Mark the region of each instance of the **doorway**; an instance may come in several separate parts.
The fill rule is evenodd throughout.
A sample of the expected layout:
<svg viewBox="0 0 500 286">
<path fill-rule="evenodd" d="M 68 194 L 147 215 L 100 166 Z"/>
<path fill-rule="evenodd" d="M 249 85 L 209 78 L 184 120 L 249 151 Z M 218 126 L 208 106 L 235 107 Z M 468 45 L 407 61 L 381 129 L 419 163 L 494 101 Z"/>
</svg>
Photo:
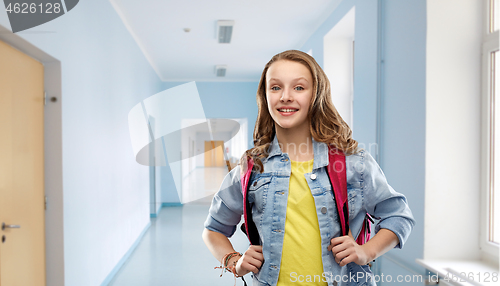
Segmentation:
<svg viewBox="0 0 500 286">
<path fill-rule="evenodd" d="M 224 153 L 224 141 L 204 141 L 205 150 L 204 155 L 205 158 L 204 167 L 221 167 L 225 166 L 225 161 L 223 151 Z"/>
<path fill-rule="evenodd" d="M 2 135 L 0 139 L 0 173 L 0 285 L 46 285 L 45 250 L 45 222 L 44 163 L 44 68 L 43 64 L 3 42 L 0 42 L 0 131 Z"/>
<path fill-rule="evenodd" d="M 240 157 L 248 148 L 247 133 L 248 135 L 248 118 L 211 118 L 206 120 L 194 119 L 183 119 L 182 123 L 185 128 L 183 128 L 182 145 L 182 153 L 187 155 L 182 161 L 182 186 L 181 191 L 183 204 L 195 201 L 202 203 L 208 203 L 219 188 L 222 181 L 230 169 L 235 167 Z M 208 126 L 205 122 L 209 122 Z"/>
</svg>

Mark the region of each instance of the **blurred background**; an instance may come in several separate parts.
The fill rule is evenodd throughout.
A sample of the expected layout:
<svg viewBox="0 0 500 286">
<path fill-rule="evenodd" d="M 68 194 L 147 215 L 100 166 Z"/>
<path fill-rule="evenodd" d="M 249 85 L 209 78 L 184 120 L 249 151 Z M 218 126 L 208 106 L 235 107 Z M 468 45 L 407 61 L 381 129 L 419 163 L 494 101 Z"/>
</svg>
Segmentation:
<svg viewBox="0 0 500 286">
<path fill-rule="evenodd" d="M 5 6 L 0 9 L 0 223 L 6 223 L 0 232 L 0 285 L 231 285 L 235 280 L 229 273 L 219 279 L 218 262 L 205 247 L 201 235 L 212 197 L 244 151 L 253 146 L 253 130 L 257 115 L 256 92 L 262 70 L 273 55 L 292 48 L 311 54 L 326 72 L 332 84 L 332 100 L 358 141 L 379 163 L 392 187 L 406 196 L 417 223 L 403 250 L 391 250 L 371 266 L 375 274 L 391 275 L 393 281 L 381 281 L 377 284 L 434 285 L 427 274 L 464 279 L 462 285 L 494 285 L 495 270 L 498 278 L 499 200 L 495 178 L 500 178 L 498 100 L 499 0 L 349 0 L 161 1 L 101 0 L 80 2 L 61 16 L 39 26 L 13 33 Z M 174 128 L 179 131 L 206 121 L 219 127 L 211 130 L 190 128 L 180 143 L 186 159 L 175 165 L 145 166 L 137 162 L 132 146 L 128 116 L 133 107 L 154 95 L 194 80 L 205 117 L 194 117 L 179 110 Z M 248 246 L 245 235 L 238 231 L 231 239 L 237 251 L 244 252 Z M 172 107 L 188 111 L 192 103 L 179 94 Z M 148 117 L 147 125 L 175 123 L 160 122 Z M 238 125 L 220 124 L 229 118 Z M 441 279 L 440 285 L 455 285 Z M 404 281 L 395 281 L 400 274 Z"/>
</svg>

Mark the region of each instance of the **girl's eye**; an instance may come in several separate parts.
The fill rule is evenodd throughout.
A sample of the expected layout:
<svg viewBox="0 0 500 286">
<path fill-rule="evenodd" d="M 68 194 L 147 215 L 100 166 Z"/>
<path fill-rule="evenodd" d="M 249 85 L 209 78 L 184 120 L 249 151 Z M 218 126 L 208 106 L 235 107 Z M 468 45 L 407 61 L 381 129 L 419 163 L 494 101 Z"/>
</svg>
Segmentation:
<svg viewBox="0 0 500 286">
<path fill-rule="evenodd" d="M 296 87 L 296 89 L 300 91 L 303 90 L 304 90 L 304 88 L 300 86 Z"/>
<path fill-rule="evenodd" d="M 271 91 L 272 90 L 276 91 L 280 89 L 279 88 L 278 86 L 275 86 L 271 87 Z"/>
</svg>

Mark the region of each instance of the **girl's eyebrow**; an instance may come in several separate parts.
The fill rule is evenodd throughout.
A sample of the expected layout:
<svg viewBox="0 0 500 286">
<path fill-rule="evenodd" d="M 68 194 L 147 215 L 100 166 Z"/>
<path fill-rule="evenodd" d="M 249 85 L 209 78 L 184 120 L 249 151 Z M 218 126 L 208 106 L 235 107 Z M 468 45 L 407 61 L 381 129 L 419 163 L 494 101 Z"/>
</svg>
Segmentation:
<svg viewBox="0 0 500 286">
<path fill-rule="evenodd" d="M 297 81 L 301 79 L 305 80 L 306 82 L 310 82 L 304 77 L 299 77 L 295 79 L 292 81 Z M 280 82 L 282 80 L 274 78 L 270 78 L 269 81 L 274 81 L 272 80 Z"/>
</svg>

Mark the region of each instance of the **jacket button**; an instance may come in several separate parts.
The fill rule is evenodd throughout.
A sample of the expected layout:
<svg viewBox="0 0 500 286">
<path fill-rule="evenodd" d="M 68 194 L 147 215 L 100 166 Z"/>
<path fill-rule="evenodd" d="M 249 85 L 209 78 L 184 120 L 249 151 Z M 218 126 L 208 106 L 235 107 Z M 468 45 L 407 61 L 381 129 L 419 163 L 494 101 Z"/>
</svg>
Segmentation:
<svg viewBox="0 0 500 286">
<path fill-rule="evenodd" d="M 257 184 L 257 181 L 256 180 L 253 184 L 254 188 Z"/>
<path fill-rule="evenodd" d="M 326 207 L 322 207 L 321 210 L 322 214 L 326 214 L 327 212 L 327 208 Z"/>
<path fill-rule="evenodd" d="M 313 180 L 315 180 L 317 176 L 316 177 L 316 173 L 315 175 L 314 173 L 310 175 L 310 178 Z"/>
</svg>

